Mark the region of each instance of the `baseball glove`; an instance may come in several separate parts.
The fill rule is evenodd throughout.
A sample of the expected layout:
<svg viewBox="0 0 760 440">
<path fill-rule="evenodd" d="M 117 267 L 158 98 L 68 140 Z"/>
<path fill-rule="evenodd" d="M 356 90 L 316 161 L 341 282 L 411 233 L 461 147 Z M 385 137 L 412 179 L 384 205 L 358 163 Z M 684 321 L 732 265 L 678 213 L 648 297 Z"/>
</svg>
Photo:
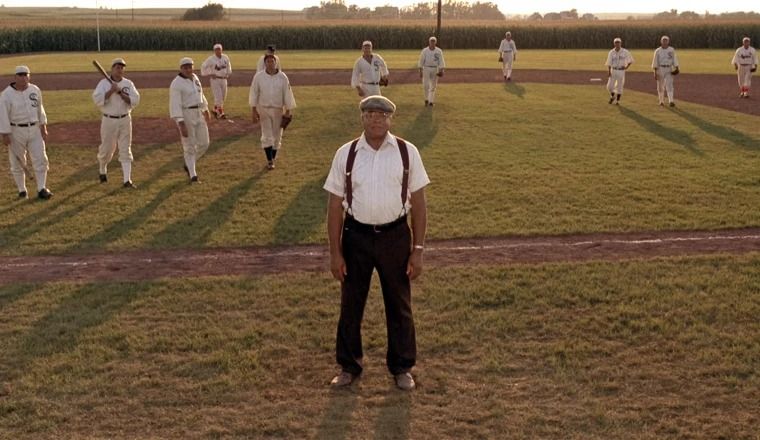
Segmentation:
<svg viewBox="0 0 760 440">
<path fill-rule="evenodd" d="M 388 86 L 389 82 L 389 80 L 386 76 L 386 78 L 380 78 L 379 83 L 380 86 Z"/>
<path fill-rule="evenodd" d="M 757 67 L 754 67 L 749 70 L 753 73 L 757 71 Z"/>
<path fill-rule="evenodd" d="M 678 75 L 680 73 L 680 69 L 677 67 L 670 73 L 673 75 Z"/>
<path fill-rule="evenodd" d="M 499 62 L 503 62 L 503 58 L 500 54 L 498 61 Z"/>
<path fill-rule="evenodd" d="M 441 77 L 443 76 L 443 72 L 438 72 L 436 75 L 436 76 Z"/>
<path fill-rule="evenodd" d="M 282 118 L 280 126 L 283 130 L 286 129 L 291 122 L 292 120 L 292 115 L 283 115 Z"/>
</svg>

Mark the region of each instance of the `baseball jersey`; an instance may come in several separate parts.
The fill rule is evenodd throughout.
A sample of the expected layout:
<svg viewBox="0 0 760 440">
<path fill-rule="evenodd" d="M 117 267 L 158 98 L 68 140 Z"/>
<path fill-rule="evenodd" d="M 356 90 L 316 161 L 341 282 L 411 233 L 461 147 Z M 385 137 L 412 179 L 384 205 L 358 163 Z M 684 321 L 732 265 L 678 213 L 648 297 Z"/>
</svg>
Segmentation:
<svg viewBox="0 0 760 440">
<path fill-rule="evenodd" d="M 192 107 L 197 106 L 200 111 L 208 111 L 208 103 L 202 91 L 201 83 L 198 77 L 193 73 L 191 78 L 185 78 L 179 74 L 175 77 L 170 86 L 170 117 L 179 122 L 184 121 L 183 110 Z"/>
<path fill-rule="evenodd" d="M 265 55 L 262 55 L 259 59 L 257 63 L 257 65 L 256 72 L 265 71 L 266 69 L 265 59 Z M 281 70 L 280 60 L 278 56 L 274 54 L 275 60 L 275 67 L 277 70 Z"/>
<path fill-rule="evenodd" d="M 434 50 L 430 50 L 428 46 L 422 50 L 418 63 L 418 67 L 437 67 L 441 69 L 445 67 L 445 64 L 441 48 L 436 47 Z"/>
<path fill-rule="evenodd" d="M 11 133 L 12 124 L 20 124 L 37 123 L 41 125 L 47 125 L 47 119 L 42 100 L 42 95 L 40 89 L 35 85 L 30 83 L 24 91 L 19 91 L 15 89 L 15 83 L 11 83 L 0 95 L 0 133 L 7 134 Z"/>
<path fill-rule="evenodd" d="M 386 64 L 382 57 L 376 54 L 372 54 L 371 61 L 369 62 L 362 56 L 357 59 L 354 65 L 351 81 L 351 86 L 355 88 L 359 86 L 363 83 L 370 83 L 375 84 L 379 82 L 382 76 L 387 76 L 389 72 Z"/>
<path fill-rule="evenodd" d="M 130 103 L 125 102 L 115 91 L 108 99 L 104 98 L 111 88 L 111 81 L 103 78 L 97 85 L 92 95 L 95 105 L 100 108 L 101 112 L 107 115 L 118 116 L 127 114 L 140 103 L 140 94 L 132 82 L 126 78 L 122 78 L 117 84 L 118 89 L 128 95 L 130 99 Z"/>
<path fill-rule="evenodd" d="M 507 40 L 506 38 L 501 41 L 499 49 L 499 53 L 509 52 L 513 52 L 515 55 L 517 51 L 516 46 L 514 40 Z"/>
<path fill-rule="evenodd" d="M 669 68 L 678 67 L 679 65 L 675 52 L 673 47 L 669 46 L 668 48 L 664 48 L 660 47 L 655 50 L 653 59 L 652 64 L 652 69 L 659 68 Z"/>
<path fill-rule="evenodd" d="M 402 207 L 400 193 L 401 193 L 404 168 L 396 137 L 389 132 L 379 150 L 374 150 L 367 142 L 363 133 L 356 146 L 356 156 L 351 175 L 352 181 L 352 205 L 350 214 L 359 222 L 367 224 L 384 224 L 394 221 L 411 209 L 410 197 L 407 197 L 406 205 Z M 338 197 L 344 198 L 343 204 L 344 210 L 349 209 L 345 197 L 345 169 L 351 142 L 348 142 L 338 149 L 334 157 L 331 169 L 323 188 Z M 430 182 L 417 147 L 406 141 L 409 157 L 409 172 L 408 189 L 409 195 L 427 186 Z"/>
<path fill-rule="evenodd" d="M 745 49 L 743 45 L 742 47 L 739 47 L 735 53 L 731 63 L 738 65 L 747 65 L 754 66 L 758 64 L 758 57 L 755 48 L 751 46 Z"/>
<path fill-rule="evenodd" d="M 606 61 L 604 66 L 610 67 L 614 69 L 621 69 L 632 63 L 634 61 L 632 56 L 628 50 L 624 48 L 620 48 L 619 52 L 613 48 L 609 53 Z"/>
<path fill-rule="evenodd" d="M 227 78 L 231 75 L 232 71 L 230 59 L 226 54 L 221 54 L 221 57 L 217 57 L 215 53 L 204 61 L 201 67 L 201 75 L 204 76 Z"/>
<path fill-rule="evenodd" d="M 296 103 L 289 82 L 288 77 L 283 72 L 279 71 L 272 75 L 268 74 L 265 70 L 256 74 L 253 79 L 250 89 L 249 96 L 249 107 L 270 107 L 292 109 L 296 107 Z"/>
</svg>

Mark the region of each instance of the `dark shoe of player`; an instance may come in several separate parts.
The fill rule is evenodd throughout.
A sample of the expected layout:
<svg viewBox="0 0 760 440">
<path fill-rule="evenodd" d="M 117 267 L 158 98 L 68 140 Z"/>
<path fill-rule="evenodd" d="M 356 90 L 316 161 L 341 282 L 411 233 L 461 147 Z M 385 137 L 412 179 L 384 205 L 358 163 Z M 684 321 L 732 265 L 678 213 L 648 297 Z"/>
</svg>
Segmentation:
<svg viewBox="0 0 760 440">
<path fill-rule="evenodd" d="M 46 200 L 51 198 L 53 194 L 53 193 L 46 188 L 44 188 L 38 192 L 38 198 L 41 199 Z"/>
<path fill-rule="evenodd" d="M 126 188 L 136 189 L 137 188 L 135 184 L 130 180 L 127 181 L 123 183 L 123 187 Z"/>
<path fill-rule="evenodd" d="M 100 183 L 106 183 L 108 179 L 106 174 L 99 174 L 99 179 Z"/>
</svg>

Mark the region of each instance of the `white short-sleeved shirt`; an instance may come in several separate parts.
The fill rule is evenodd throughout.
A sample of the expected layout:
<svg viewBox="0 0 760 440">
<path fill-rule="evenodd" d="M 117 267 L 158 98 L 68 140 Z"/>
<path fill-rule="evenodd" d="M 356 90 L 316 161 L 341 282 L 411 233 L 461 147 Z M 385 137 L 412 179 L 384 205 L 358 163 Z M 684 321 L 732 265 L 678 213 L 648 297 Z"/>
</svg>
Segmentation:
<svg viewBox="0 0 760 440">
<path fill-rule="evenodd" d="M 606 61 L 605 66 L 618 69 L 623 68 L 630 64 L 634 61 L 632 56 L 628 50 L 624 48 L 620 48 L 618 52 L 613 48 L 609 53 Z"/>
<path fill-rule="evenodd" d="M 732 60 L 732 64 L 753 66 L 758 64 L 758 57 L 755 49 L 751 46 L 745 49 L 743 46 L 737 49 Z"/>
<path fill-rule="evenodd" d="M 363 133 L 359 140 L 356 149 L 356 157 L 352 171 L 352 208 L 349 213 L 359 222 L 376 225 L 389 223 L 408 213 L 411 208 L 410 197 L 407 197 L 406 206 L 402 207 L 401 190 L 403 175 L 403 164 L 396 139 L 389 131 L 380 149 L 374 150 L 366 141 Z M 338 149 L 334 157 L 331 169 L 323 188 L 334 195 L 344 198 L 343 205 L 345 211 L 349 208 L 345 197 L 345 169 L 351 142 L 348 142 Z M 409 172 L 408 191 L 409 195 L 427 186 L 430 182 L 417 147 L 406 141 L 409 157 Z"/>
<path fill-rule="evenodd" d="M 663 68 L 671 68 L 679 66 L 678 60 L 674 48 L 670 46 L 664 49 L 660 47 L 655 50 L 652 65 L 652 69 Z"/>
</svg>

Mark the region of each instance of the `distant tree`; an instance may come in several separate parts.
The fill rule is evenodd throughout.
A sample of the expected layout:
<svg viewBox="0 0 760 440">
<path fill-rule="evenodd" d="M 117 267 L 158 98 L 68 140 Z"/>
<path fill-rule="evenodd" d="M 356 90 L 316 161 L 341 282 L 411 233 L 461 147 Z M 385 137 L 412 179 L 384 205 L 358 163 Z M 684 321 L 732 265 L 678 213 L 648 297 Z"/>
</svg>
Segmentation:
<svg viewBox="0 0 760 440">
<path fill-rule="evenodd" d="M 321 14 L 321 18 L 332 19 L 337 19 L 346 18 L 348 14 L 348 9 L 345 4 L 344 0 L 334 0 L 330 1 L 322 1 L 320 4 Z"/>
<path fill-rule="evenodd" d="M 387 6 L 376 7 L 372 14 L 372 17 L 382 18 L 389 19 L 398 19 L 400 16 L 400 11 L 398 7 L 386 5 Z"/>
<path fill-rule="evenodd" d="M 680 19 L 695 20 L 701 19 L 700 15 L 695 12 L 691 11 L 684 11 L 680 13 L 679 17 Z"/>
<path fill-rule="evenodd" d="M 414 5 L 406 7 L 401 10 L 401 18 L 406 19 L 426 19 L 431 18 L 434 14 L 433 9 L 431 5 L 427 3 L 418 3 Z"/>
<path fill-rule="evenodd" d="M 578 19 L 578 14 L 577 9 L 573 9 L 569 11 L 561 11 L 559 15 L 561 19 Z"/>
<path fill-rule="evenodd" d="M 543 18 L 541 14 L 537 12 L 535 12 L 526 18 L 528 19 L 526 20 L 537 21 L 542 20 Z"/>
<path fill-rule="evenodd" d="M 505 17 L 496 4 L 489 2 L 483 3 L 477 2 L 471 5 L 471 19 L 488 20 L 504 20 Z"/>
<path fill-rule="evenodd" d="M 192 8 L 187 10 L 183 15 L 182 20 L 190 21 L 191 20 L 222 20 L 224 17 L 224 9 L 223 5 L 215 3 L 209 3 L 200 8 Z"/>
<path fill-rule="evenodd" d="M 543 17 L 543 20 L 559 20 L 562 18 L 560 14 L 561 13 L 551 12 L 550 13 L 546 13 Z"/>
<path fill-rule="evenodd" d="M 594 15 L 590 13 L 585 13 L 579 18 L 582 20 L 591 21 L 598 20 L 598 18 Z"/>
<path fill-rule="evenodd" d="M 670 11 L 666 11 L 655 14 L 653 17 L 654 20 L 670 20 L 677 19 L 678 17 L 678 11 L 675 9 L 671 9 Z"/>
<path fill-rule="evenodd" d="M 634 16 L 630 15 L 625 19 L 629 21 L 634 21 L 636 18 Z"/>
</svg>

